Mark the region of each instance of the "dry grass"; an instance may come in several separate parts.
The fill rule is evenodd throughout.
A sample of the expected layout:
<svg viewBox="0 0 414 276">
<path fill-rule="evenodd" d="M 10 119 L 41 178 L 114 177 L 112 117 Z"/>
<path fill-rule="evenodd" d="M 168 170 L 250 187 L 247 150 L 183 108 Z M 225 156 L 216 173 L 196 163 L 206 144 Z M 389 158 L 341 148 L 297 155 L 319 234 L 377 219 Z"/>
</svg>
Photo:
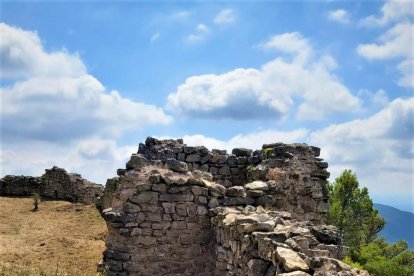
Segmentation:
<svg viewBox="0 0 414 276">
<path fill-rule="evenodd" d="M 94 206 L 88 206 L 61 201 L 41 201 L 38 212 L 32 212 L 33 206 L 33 200 L 29 198 L 12 198 L 0 197 L 0 276 L 7 275 L 96 275 L 96 265 L 100 258 L 105 247 L 104 243 L 107 233 L 107 229 L 105 223 Z"/>
</svg>

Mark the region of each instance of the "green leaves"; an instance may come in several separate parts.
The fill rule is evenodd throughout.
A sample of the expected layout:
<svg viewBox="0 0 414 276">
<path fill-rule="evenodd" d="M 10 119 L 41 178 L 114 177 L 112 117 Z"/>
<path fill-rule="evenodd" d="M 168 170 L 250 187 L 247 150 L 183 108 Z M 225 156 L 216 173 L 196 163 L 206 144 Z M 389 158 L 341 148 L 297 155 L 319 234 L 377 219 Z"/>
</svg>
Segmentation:
<svg viewBox="0 0 414 276">
<path fill-rule="evenodd" d="M 328 222 L 338 227 L 344 243 L 345 245 L 353 247 L 360 247 L 368 241 L 375 239 L 377 233 L 382 230 L 385 222 L 378 214 L 378 211 L 373 209 L 373 203 L 369 196 L 367 188 L 359 189 L 359 183 L 355 174 L 350 170 L 345 170 L 330 186 L 330 208 L 328 212 Z"/>
<path fill-rule="evenodd" d="M 384 228 L 385 221 L 374 207 L 367 188 L 360 189 L 356 175 L 350 170 L 345 170 L 333 183 L 329 184 L 330 198 L 330 207 L 328 211 L 328 222 L 338 227 L 341 236 L 343 240 L 343 244 L 350 247 L 350 255 L 344 259 L 345 262 L 355 267 L 366 269 L 371 275 L 382 276 L 394 275 L 403 276 L 414 275 L 414 252 L 409 250 L 407 242 L 402 241 L 389 245 L 384 238 L 376 239 L 376 235 Z"/>
<path fill-rule="evenodd" d="M 354 251 L 351 253 L 352 261 L 351 265 L 357 264 L 368 270 L 370 274 L 378 276 L 385 276 L 392 275 L 407 276 L 414 275 L 414 252 L 409 250 L 406 241 L 401 241 L 390 245 L 382 238 L 363 246 L 359 251 Z"/>
</svg>

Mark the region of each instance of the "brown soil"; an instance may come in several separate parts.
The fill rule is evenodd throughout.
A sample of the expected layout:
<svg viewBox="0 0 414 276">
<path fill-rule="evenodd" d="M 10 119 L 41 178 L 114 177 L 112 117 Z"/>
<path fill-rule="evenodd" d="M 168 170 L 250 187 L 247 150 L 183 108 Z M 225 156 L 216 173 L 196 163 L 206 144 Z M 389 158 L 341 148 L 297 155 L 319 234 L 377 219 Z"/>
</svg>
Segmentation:
<svg viewBox="0 0 414 276">
<path fill-rule="evenodd" d="M 33 212 L 33 200 L 29 198 L 16 198 L 0 197 L 0 276 L 7 275 L 96 275 L 96 266 L 101 257 L 105 246 L 104 241 L 107 235 L 106 224 L 93 204 L 89 206 L 63 201 L 44 201 L 40 202 L 38 211 Z"/>
</svg>

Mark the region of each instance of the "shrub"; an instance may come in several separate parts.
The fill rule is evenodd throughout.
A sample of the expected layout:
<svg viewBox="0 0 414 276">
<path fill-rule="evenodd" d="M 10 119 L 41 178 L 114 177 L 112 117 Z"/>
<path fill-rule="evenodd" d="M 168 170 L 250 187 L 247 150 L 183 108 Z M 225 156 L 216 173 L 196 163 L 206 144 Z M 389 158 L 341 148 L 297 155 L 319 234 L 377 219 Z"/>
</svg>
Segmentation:
<svg viewBox="0 0 414 276">
<path fill-rule="evenodd" d="M 33 211 L 37 211 L 38 209 L 39 204 L 41 200 L 39 193 L 34 193 L 34 195 L 32 196 L 34 208 L 33 207 Z"/>
</svg>

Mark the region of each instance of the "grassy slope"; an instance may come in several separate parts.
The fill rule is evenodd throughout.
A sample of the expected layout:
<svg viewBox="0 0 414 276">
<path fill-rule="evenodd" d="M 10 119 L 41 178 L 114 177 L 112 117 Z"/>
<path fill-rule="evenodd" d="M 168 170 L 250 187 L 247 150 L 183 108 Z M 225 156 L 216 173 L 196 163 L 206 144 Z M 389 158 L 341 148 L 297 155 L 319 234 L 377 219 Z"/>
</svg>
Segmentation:
<svg viewBox="0 0 414 276">
<path fill-rule="evenodd" d="M 32 212 L 33 202 L 31 198 L 12 198 L 0 197 L 0 275 L 96 275 L 96 264 L 100 259 L 105 246 L 104 241 L 107 234 L 107 229 L 105 223 L 94 206 L 87 206 L 61 201 L 41 201 L 38 212 Z"/>
</svg>

